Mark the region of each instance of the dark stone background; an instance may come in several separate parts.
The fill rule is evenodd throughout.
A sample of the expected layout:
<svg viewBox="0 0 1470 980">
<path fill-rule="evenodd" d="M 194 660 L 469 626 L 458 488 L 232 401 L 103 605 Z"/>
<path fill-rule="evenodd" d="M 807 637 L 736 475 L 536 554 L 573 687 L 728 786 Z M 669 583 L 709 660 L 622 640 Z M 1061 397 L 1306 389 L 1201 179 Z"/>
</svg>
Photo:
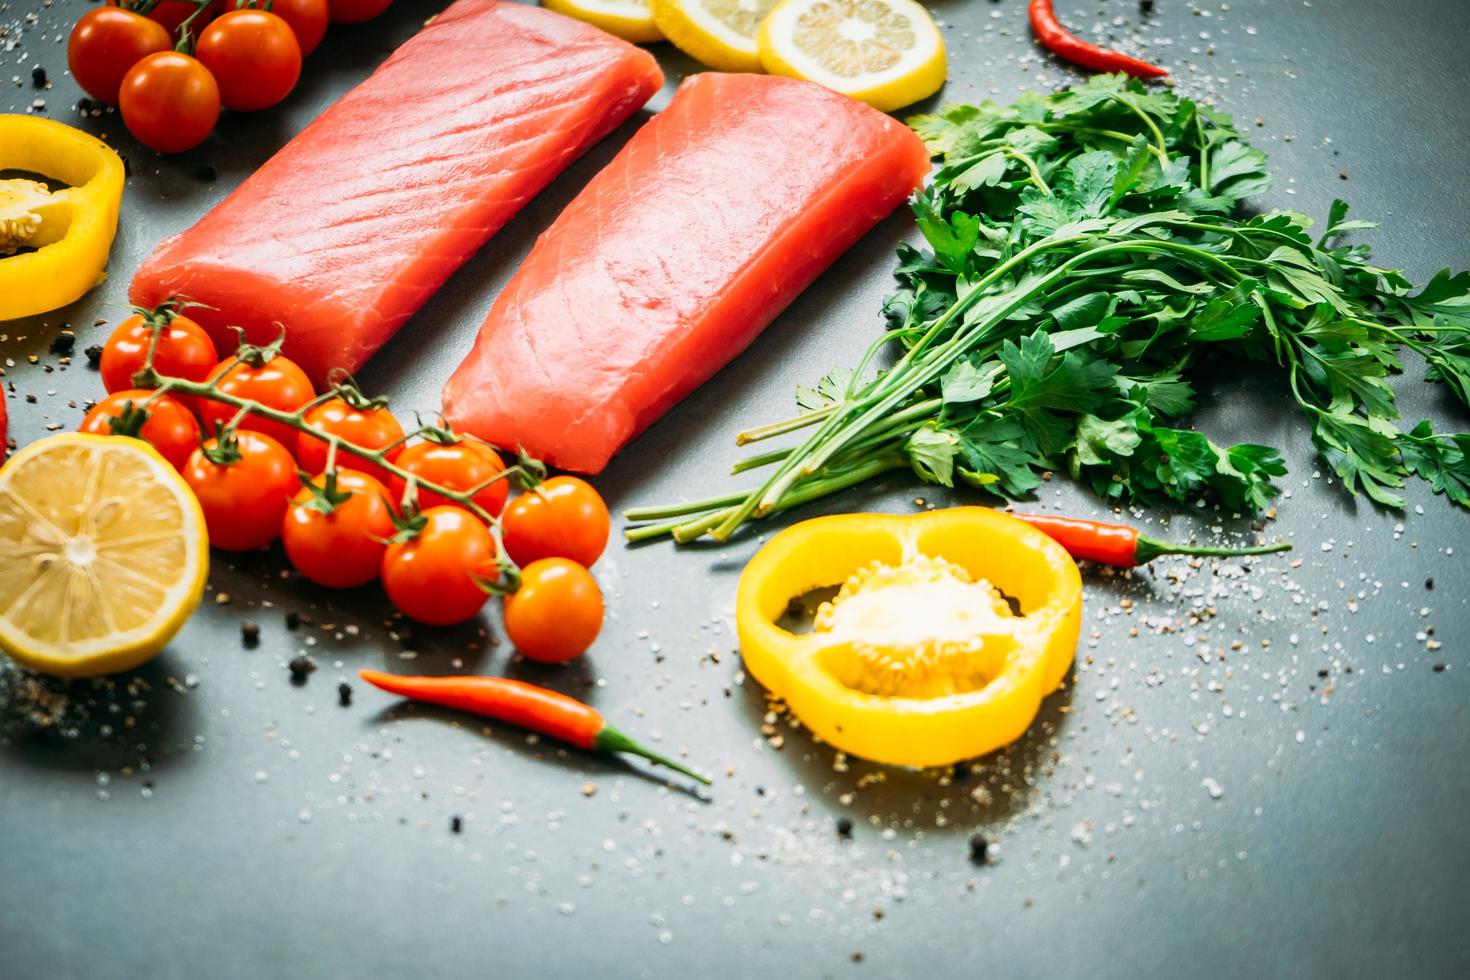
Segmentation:
<svg viewBox="0 0 1470 980">
<path fill-rule="evenodd" d="M 1292 467 L 1271 533 L 1297 542 L 1292 559 L 1201 566 L 1170 560 L 1131 578 L 1090 574 L 1080 672 L 1015 750 L 955 781 L 850 762 L 779 720 L 780 750 L 759 734 L 766 706 L 757 685 L 742 681 L 731 630 L 734 582 L 757 537 L 709 550 L 611 547 L 599 568 L 611 609 L 603 637 L 586 660 L 560 670 L 511 663 L 491 610 L 483 627 L 391 638 L 376 592 L 337 597 L 282 578 L 281 556 L 216 560 L 206 605 L 159 660 L 110 686 L 73 688 L 48 728 L 23 677 L 0 672 L 0 975 L 18 977 L 673 976 L 1465 976 L 1470 949 L 1463 922 L 1470 783 L 1465 563 L 1470 521 L 1418 484 L 1405 514 L 1378 512 L 1325 478 L 1275 373 L 1220 364 L 1208 370 L 1199 425 L 1217 439 L 1278 444 Z M 1322 215 L 1337 195 L 1385 225 L 1372 236 L 1379 258 L 1422 281 L 1441 265 L 1467 266 L 1470 4 L 1357 0 L 1161 2 L 1147 19 L 1133 2 L 1060 3 L 1079 32 L 1133 42 L 1174 69 L 1182 90 L 1231 112 L 1271 155 L 1277 186 L 1258 203 Z M 111 112 L 80 124 L 111 139 L 133 166 L 109 283 L 70 309 L 0 327 L 12 435 L 23 443 L 76 422 L 101 385 L 79 358 L 67 367 L 48 348 L 63 323 L 76 328 L 78 354 L 117 321 L 130 274 L 157 239 L 189 224 L 413 31 L 437 4 L 402 0 L 375 24 L 332 30 L 284 107 L 227 119 L 199 151 L 164 159 L 137 147 Z M 724 490 L 737 429 L 786 414 L 792 387 L 852 361 L 876 330 L 894 245 L 913 231 L 900 214 L 841 259 L 752 349 L 621 455 L 598 483 L 615 507 Z M 351 707 L 338 707 L 337 684 L 362 665 L 399 670 L 507 672 L 589 697 L 616 723 L 721 774 L 707 800 L 668 787 L 655 774 L 430 710 L 406 710 L 358 683 Z M 569 170 L 456 275 L 362 375 L 401 409 L 431 409 L 489 303 L 536 235 L 634 129 L 632 122 Z M 953 68 L 944 99 L 1001 98 L 1078 77 L 1031 46 L 1021 0 L 938 2 Z M 25 112 L 39 96 L 49 117 L 80 123 L 63 42 L 84 2 L 0 1 L 0 110 Z M 1411 368 L 1400 383 L 1405 414 L 1463 430 L 1468 420 Z M 830 502 L 831 509 L 911 509 L 913 496 L 948 499 L 897 477 Z M 1043 505 L 1095 514 L 1097 503 L 1060 478 L 1041 495 Z M 1159 531 L 1173 537 L 1246 522 L 1198 511 Z M 655 47 L 671 78 L 655 109 L 693 64 L 665 45 Z M 966 840 L 977 831 L 995 843 L 995 864 L 972 866 Z M 284 665 L 302 651 L 322 667 L 298 688 Z M 242 619 L 262 624 L 259 648 L 241 646 Z M 849 842 L 833 831 L 842 815 L 857 824 Z M 53 87 L 30 88 L 37 63 Z M 288 609 L 312 620 L 289 632 Z"/>
</svg>

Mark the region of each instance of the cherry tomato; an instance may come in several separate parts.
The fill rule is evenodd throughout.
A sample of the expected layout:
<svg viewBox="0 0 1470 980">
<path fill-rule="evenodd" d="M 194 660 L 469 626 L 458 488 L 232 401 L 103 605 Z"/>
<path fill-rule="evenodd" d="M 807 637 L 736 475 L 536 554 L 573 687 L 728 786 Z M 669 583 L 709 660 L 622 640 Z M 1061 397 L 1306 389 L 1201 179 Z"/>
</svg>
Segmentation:
<svg viewBox="0 0 1470 980">
<path fill-rule="evenodd" d="M 519 589 L 505 598 L 503 611 L 506 634 L 517 650 L 530 659 L 547 663 L 560 663 L 579 657 L 595 640 L 600 630 L 604 609 L 602 595 L 592 575 L 584 566 L 565 558 L 547 558 L 533 562 L 522 569 Z"/>
<path fill-rule="evenodd" d="M 218 385 L 220 391 L 285 412 L 294 412 L 313 399 L 314 391 L 308 377 L 293 361 L 276 353 L 258 367 L 232 356 L 221 362 L 210 371 L 207 380 L 221 379 Z M 238 427 L 265 433 L 284 446 L 295 447 L 297 431 L 279 422 L 247 414 Z M 231 421 L 239 410 L 228 404 L 201 398 L 198 409 L 205 433 L 214 433 L 216 423 Z"/>
<path fill-rule="evenodd" d="M 144 16 L 164 27 L 174 39 L 178 37 L 178 30 L 186 19 L 195 13 L 198 5 L 192 0 L 162 0 Z M 197 38 L 201 30 L 215 17 L 224 11 L 227 5 L 226 0 L 215 0 L 210 6 L 190 23 L 190 33 Z M 116 0 L 110 0 L 111 3 L 121 6 Z"/>
<path fill-rule="evenodd" d="M 221 449 L 217 439 L 209 439 L 191 455 L 181 473 L 201 504 L 212 546 L 229 551 L 250 551 L 266 546 L 280 534 L 284 516 L 299 484 L 294 463 L 289 453 L 277 440 L 258 432 L 243 430 L 235 433 L 233 453 Z"/>
<path fill-rule="evenodd" d="M 378 449 L 395 445 L 387 454 L 388 461 L 395 461 L 403 450 L 394 444 L 405 437 L 403 428 L 387 408 L 355 408 L 342 398 L 334 398 L 311 409 L 304 418 L 306 422 L 364 448 Z M 328 443 L 305 433 L 297 433 L 296 454 L 303 470 L 312 475 L 325 472 L 328 454 Z M 386 483 L 390 477 L 380 466 L 339 449 L 336 459 L 337 468 L 367 473 Z"/>
<path fill-rule="evenodd" d="M 124 122 L 129 130 L 141 143 L 161 153 L 178 153 L 194 148 L 204 141 L 212 131 L 220 113 L 220 91 L 213 76 L 197 59 L 176 51 L 163 51 L 146 56 L 129 69 L 122 82 L 118 99 Z"/>
<path fill-rule="evenodd" d="M 495 450 L 480 442 L 462 438 L 449 446 L 427 440 L 407 446 L 395 461 L 397 465 L 423 479 L 457 491 L 468 491 L 504 470 L 504 465 Z M 474 502 L 492 516 L 499 514 L 509 493 L 508 480 L 498 480 L 474 495 Z M 419 506 L 424 509 L 455 504 L 442 495 L 420 488 L 418 492 Z M 405 481 L 394 478 L 391 485 L 395 500 L 401 499 Z"/>
<path fill-rule="evenodd" d="M 487 596 L 471 575 L 482 570 L 491 575 L 496 551 L 490 532 L 482 522 L 464 509 L 450 506 L 439 506 L 422 511 L 423 526 L 414 538 L 389 545 L 383 557 L 381 572 L 383 586 L 392 603 L 409 618 L 430 625 L 453 625 L 474 617 L 486 601 Z"/>
<path fill-rule="evenodd" d="M 150 444 L 180 472 L 200 444 L 201 430 L 190 410 L 169 395 L 141 389 L 119 391 L 109 395 L 88 412 L 79 428 L 79 432 L 103 435 L 132 435 Z M 115 432 L 115 422 L 119 426 L 127 422 L 125 414 L 130 404 L 133 411 L 146 411 L 147 417 L 136 432 Z"/>
<path fill-rule="evenodd" d="M 329 0 L 273 0 L 270 11 L 287 22 L 296 37 L 302 57 L 309 55 L 318 47 L 326 32 L 329 18 Z"/>
<path fill-rule="evenodd" d="M 278 15 L 264 10 L 244 9 L 229 11 L 211 23 L 200 33 L 195 52 L 198 59 L 216 78 L 224 107 L 239 111 L 255 111 L 277 104 L 291 92 L 299 78 L 302 64 L 302 52 L 291 27 Z"/>
<path fill-rule="evenodd" d="M 524 566 L 543 558 L 563 557 L 589 568 L 599 558 L 607 543 L 610 527 L 610 516 L 606 504 L 594 488 L 577 477 L 557 476 L 520 495 L 506 507 L 503 515 L 502 538 L 507 554 L 519 565 Z"/>
<path fill-rule="evenodd" d="M 218 361 L 217 351 L 207 332 L 189 317 L 162 312 L 154 315 L 167 321 L 159 330 L 153 365 L 160 374 L 197 382 L 204 381 Z M 154 332 L 149 317 L 136 313 L 121 322 L 104 344 L 99 366 L 104 389 L 110 392 L 134 388 L 133 377 L 144 366 Z M 173 395 L 180 403 L 192 406 L 194 400 L 189 396 Z"/>
<path fill-rule="evenodd" d="M 382 14 L 391 4 L 393 0 L 329 0 L 331 23 L 354 24 L 365 22 Z"/>
<path fill-rule="evenodd" d="M 304 487 L 298 492 L 286 513 L 281 528 L 282 541 L 287 557 L 298 571 L 311 582 L 330 588 L 351 588 L 366 584 L 378 576 L 387 546 L 385 541 L 396 532 L 385 486 L 370 475 L 349 470 L 338 470 L 333 490 L 348 495 L 346 500 L 333 504 L 326 500 L 326 475 L 318 475 L 311 480 L 316 490 Z"/>
<path fill-rule="evenodd" d="M 167 28 L 135 12 L 115 7 L 100 7 L 87 12 L 78 19 L 69 36 L 67 47 L 68 64 L 75 80 L 90 97 L 113 105 L 118 102 L 120 86 L 129 70 L 146 56 L 171 50 L 174 42 Z"/>
</svg>

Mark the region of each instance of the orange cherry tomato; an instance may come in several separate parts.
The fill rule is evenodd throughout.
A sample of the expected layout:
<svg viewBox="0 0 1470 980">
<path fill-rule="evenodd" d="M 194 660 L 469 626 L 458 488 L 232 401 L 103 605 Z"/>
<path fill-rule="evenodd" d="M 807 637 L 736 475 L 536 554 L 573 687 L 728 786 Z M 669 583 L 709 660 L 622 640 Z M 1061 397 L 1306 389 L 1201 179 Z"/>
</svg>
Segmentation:
<svg viewBox="0 0 1470 980">
<path fill-rule="evenodd" d="M 312 400 L 314 393 L 310 380 L 301 368 L 288 358 L 276 353 L 258 366 L 232 355 L 211 370 L 206 380 L 213 381 L 218 377 L 220 391 L 242 398 L 256 401 L 268 407 L 287 412 L 294 412 Z M 297 431 L 282 423 L 248 414 L 238 428 L 266 433 L 283 446 L 296 447 Z M 239 411 L 231 405 L 209 399 L 200 399 L 198 410 L 206 434 L 215 432 L 216 423 L 228 423 Z"/>
<path fill-rule="evenodd" d="M 312 477 L 312 487 L 302 487 L 286 512 L 281 529 L 282 543 L 289 561 L 308 580 L 329 588 L 352 588 L 366 584 L 378 576 L 388 540 L 396 531 L 385 487 L 371 475 L 341 469 L 329 488 L 325 474 Z M 346 495 L 346 500 L 333 500 L 333 493 Z"/>
<path fill-rule="evenodd" d="M 228 446 L 221 447 L 217 439 L 209 439 L 191 455 L 182 473 L 201 505 L 212 546 L 229 551 L 248 551 L 262 548 L 280 535 L 284 516 L 299 483 L 292 456 L 279 442 L 267 435 L 249 430 L 240 430 Z"/>
<path fill-rule="evenodd" d="M 396 465 L 416 475 L 421 479 L 458 491 L 468 491 L 504 470 L 504 463 L 492 447 L 468 438 L 462 438 L 456 442 L 447 445 L 432 441 L 419 442 L 406 447 L 395 461 Z M 501 479 L 474 494 L 474 502 L 492 516 L 500 514 L 509 493 L 508 480 Z M 454 506 L 453 502 L 435 492 L 418 489 L 419 506 L 424 509 L 442 506 Z M 392 485 L 395 500 L 401 499 L 405 481 L 394 478 Z"/>
<path fill-rule="evenodd" d="M 126 389 L 109 395 L 88 412 L 79 428 L 80 432 L 101 435 L 133 436 L 150 444 L 180 472 L 200 445 L 201 430 L 192 413 L 177 400 L 169 395 L 141 389 Z M 140 425 L 132 415 L 137 412 L 147 413 Z"/>
<path fill-rule="evenodd" d="M 88 95 L 101 102 L 117 104 L 122 81 L 131 68 L 148 55 L 171 50 L 174 43 L 168 29 L 155 21 L 130 10 L 113 7 L 99 7 L 84 13 L 74 25 L 68 39 L 67 54 L 69 67 L 75 80 Z"/>
<path fill-rule="evenodd" d="M 229 11 L 212 22 L 200 32 L 195 52 L 198 59 L 214 76 L 218 84 L 222 103 L 227 108 L 238 111 L 256 111 L 275 105 L 289 95 L 299 79 L 302 63 L 302 52 L 294 31 L 284 19 L 267 10 L 239 9 Z"/>
<path fill-rule="evenodd" d="M 333 398 L 311 409 L 305 416 L 305 422 L 364 448 L 377 449 L 393 446 L 386 454 L 391 463 L 402 453 L 402 447 L 396 444 L 405 437 L 402 426 L 386 407 L 355 407 L 341 398 Z M 327 442 L 305 433 L 297 433 L 296 454 L 303 470 L 312 475 L 324 472 L 329 454 Z M 336 458 L 336 467 L 367 473 L 386 484 L 390 478 L 389 474 L 376 464 L 339 449 Z"/>
<path fill-rule="evenodd" d="M 212 74 L 194 57 L 175 51 L 162 51 L 145 57 L 128 70 L 119 89 L 118 102 L 126 128 L 145 146 L 162 153 L 179 153 L 196 147 L 210 135 L 219 116 L 221 103 L 219 88 Z"/>
<path fill-rule="evenodd" d="M 150 316 L 135 313 L 122 321 L 105 342 L 99 365 L 102 382 L 108 393 L 135 388 L 134 375 L 143 368 L 155 330 L 149 319 L 166 323 L 160 327 L 152 365 L 159 374 L 197 382 L 204 381 L 218 361 L 218 355 L 213 342 L 205 330 L 189 317 L 158 310 Z M 174 398 L 182 404 L 193 406 L 192 396 L 174 394 Z"/>
<path fill-rule="evenodd" d="M 472 573 L 493 567 L 496 551 L 494 541 L 485 525 L 465 509 L 441 505 L 421 512 L 422 526 L 413 538 L 388 545 L 383 557 L 380 574 L 387 596 L 404 615 L 422 623 L 439 626 L 461 623 L 475 616 L 489 597 L 476 582 Z"/>
<path fill-rule="evenodd" d="M 590 647 L 600 631 L 604 610 L 602 595 L 592 575 L 584 566 L 565 558 L 545 558 L 527 565 L 521 571 L 521 582 L 517 591 L 505 597 L 503 611 L 506 634 L 517 650 L 530 659 L 547 663 L 560 663 L 576 658 Z"/>
<path fill-rule="evenodd" d="M 606 546 L 610 529 L 610 516 L 606 504 L 594 488 L 578 477 L 556 476 L 521 494 L 509 503 L 502 516 L 502 539 L 507 553 L 518 565 L 525 566 L 542 558 L 563 557 L 588 567 L 597 561 Z"/>
</svg>

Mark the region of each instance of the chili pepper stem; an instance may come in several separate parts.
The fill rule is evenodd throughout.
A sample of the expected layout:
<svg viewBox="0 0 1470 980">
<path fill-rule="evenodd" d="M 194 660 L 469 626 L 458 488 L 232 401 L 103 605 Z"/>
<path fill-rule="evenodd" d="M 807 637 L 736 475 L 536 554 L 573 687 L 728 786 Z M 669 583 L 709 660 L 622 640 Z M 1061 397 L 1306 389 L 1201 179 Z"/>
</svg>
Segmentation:
<svg viewBox="0 0 1470 980">
<path fill-rule="evenodd" d="M 705 785 L 712 784 L 711 778 L 647 747 L 610 725 L 605 725 L 595 736 L 593 748 L 598 751 L 609 752 L 622 752 L 636 755 L 690 777 Z"/>
<path fill-rule="evenodd" d="M 1237 548 L 1223 547 L 1197 546 L 1160 541 L 1139 534 L 1135 548 L 1135 560 L 1137 564 L 1145 564 L 1157 557 L 1168 555 L 1180 555 L 1200 557 L 1241 557 L 1279 553 L 1292 550 L 1291 542 L 1279 542 L 1267 545 Z"/>
</svg>

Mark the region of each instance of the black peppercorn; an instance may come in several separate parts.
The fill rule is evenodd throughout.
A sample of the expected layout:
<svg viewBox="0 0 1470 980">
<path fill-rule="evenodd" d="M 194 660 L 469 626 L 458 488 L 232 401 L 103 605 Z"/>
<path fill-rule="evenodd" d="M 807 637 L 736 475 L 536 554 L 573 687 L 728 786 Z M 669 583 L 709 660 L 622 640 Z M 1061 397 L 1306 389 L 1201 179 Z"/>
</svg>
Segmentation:
<svg viewBox="0 0 1470 980">
<path fill-rule="evenodd" d="M 986 864 L 989 843 L 983 835 L 976 833 L 971 836 L 968 841 L 971 861 L 976 864 Z"/>
<path fill-rule="evenodd" d="M 350 706 L 353 692 L 351 686 L 345 682 L 341 682 L 338 686 L 339 705 L 343 707 Z"/>
<path fill-rule="evenodd" d="M 242 641 L 246 647 L 253 648 L 259 644 L 260 628 L 258 624 L 253 621 L 247 620 L 241 623 L 241 631 Z"/>
<path fill-rule="evenodd" d="M 48 79 L 46 70 L 41 66 L 37 65 L 32 68 L 32 83 L 35 88 L 42 89 L 46 87 Z"/>
<path fill-rule="evenodd" d="M 292 682 L 296 684 L 304 684 L 309 674 L 316 669 L 316 664 L 312 659 L 304 655 L 297 655 L 287 664 L 291 674 Z"/>
<path fill-rule="evenodd" d="M 839 836 L 845 838 L 850 838 L 853 830 L 853 821 L 849 818 L 844 816 L 838 819 L 836 823 L 836 830 Z"/>
</svg>

